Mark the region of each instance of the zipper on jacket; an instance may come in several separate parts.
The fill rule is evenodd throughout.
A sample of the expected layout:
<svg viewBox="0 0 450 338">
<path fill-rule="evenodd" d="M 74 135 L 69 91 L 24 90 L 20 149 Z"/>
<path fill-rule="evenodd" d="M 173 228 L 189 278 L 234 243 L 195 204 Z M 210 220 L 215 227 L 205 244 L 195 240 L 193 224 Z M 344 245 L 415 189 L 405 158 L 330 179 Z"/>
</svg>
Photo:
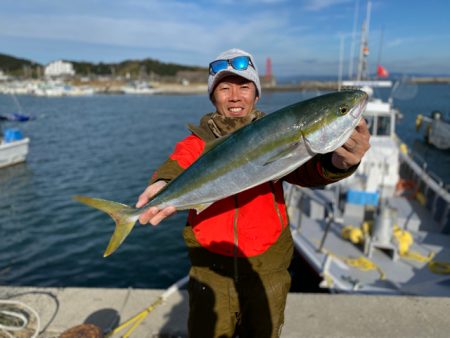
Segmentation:
<svg viewBox="0 0 450 338">
<path fill-rule="evenodd" d="M 273 197 L 275 206 L 275 209 L 279 218 L 282 230 L 284 229 L 284 224 L 283 219 L 281 215 L 281 212 L 278 205 L 276 198 L 274 183 L 271 180 L 270 185 L 272 192 Z"/>
<path fill-rule="evenodd" d="M 236 195 L 234 196 L 235 206 L 235 213 L 233 223 L 234 243 L 233 261 L 234 269 L 234 282 L 238 282 L 239 277 L 238 266 L 238 252 L 239 248 L 238 243 L 239 245 L 238 236 L 238 210 L 239 212 L 238 203 L 238 196 Z"/>
</svg>

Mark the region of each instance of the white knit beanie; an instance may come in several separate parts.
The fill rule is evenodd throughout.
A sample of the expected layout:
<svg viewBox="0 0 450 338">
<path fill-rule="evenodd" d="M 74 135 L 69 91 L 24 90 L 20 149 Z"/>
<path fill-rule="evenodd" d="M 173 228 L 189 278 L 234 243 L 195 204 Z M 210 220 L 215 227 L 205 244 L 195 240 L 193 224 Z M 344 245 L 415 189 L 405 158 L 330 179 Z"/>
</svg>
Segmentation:
<svg viewBox="0 0 450 338">
<path fill-rule="evenodd" d="M 238 70 L 234 69 L 230 64 L 227 69 L 220 70 L 220 71 L 213 75 L 210 72 L 208 79 L 208 91 L 210 98 L 214 90 L 219 81 L 225 77 L 232 75 L 236 75 L 244 78 L 251 81 L 255 84 L 257 91 L 257 96 L 261 97 L 261 88 L 259 76 L 253 56 L 249 53 L 239 49 L 234 48 L 226 51 L 217 56 L 213 61 L 220 60 L 227 60 L 232 59 L 239 56 L 248 56 L 252 63 L 255 68 L 250 66 L 245 70 Z"/>
</svg>

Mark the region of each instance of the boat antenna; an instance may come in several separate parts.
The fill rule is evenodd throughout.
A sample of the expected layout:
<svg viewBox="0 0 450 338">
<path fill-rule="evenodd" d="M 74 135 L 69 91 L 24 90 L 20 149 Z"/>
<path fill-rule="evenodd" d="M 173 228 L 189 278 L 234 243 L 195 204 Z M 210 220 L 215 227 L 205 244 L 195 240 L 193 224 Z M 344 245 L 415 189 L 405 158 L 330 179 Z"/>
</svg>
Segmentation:
<svg viewBox="0 0 450 338">
<path fill-rule="evenodd" d="M 355 5 L 354 18 L 351 45 L 350 52 L 349 67 L 349 71 L 348 76 L 350 81 L 353 77 L 353 69 L 354 55 L 355 49 L 356 31 L 358 18 L 359 4 L 359 0 L 355 0 Z"/>
<path fill-rule="evenodd" d="M 343 63 L 344 45 L 344 34 L 341 34 L 339 35 L 340 39 L 340 52 L 339 61 L 338 80 L 338 91 L 342 90 L 341 89 L 342 80 L 343 70 Z"/>
<path fill-rule="evenodd" d="M 11 96 L 18 110 L 19 115 L 20 114 L 23 114 L 23 110 L 21 105 L 18 100 L 14 94 L 11 94 Z"/>
</svg>

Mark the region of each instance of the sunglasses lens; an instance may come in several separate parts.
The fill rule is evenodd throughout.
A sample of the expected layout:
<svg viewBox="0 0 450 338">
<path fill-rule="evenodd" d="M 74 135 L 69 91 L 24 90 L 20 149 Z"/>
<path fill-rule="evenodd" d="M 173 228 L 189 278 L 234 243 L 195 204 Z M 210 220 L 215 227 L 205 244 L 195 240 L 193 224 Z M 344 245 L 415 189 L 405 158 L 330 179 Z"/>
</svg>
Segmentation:
<svg viewBox="0 0 450 338">
<path fill-rule="evenodd" d="M 238 56 L 240 57 L 236 57 L 231 60 L 230 60 L 232 65 L 234 69 L 239 70 L 245 70 L 248 68 L 249 62 L 249 58 L 245 56 Z"/>
<path fill-rule="evenodd" d="M 210 70 L 212 74 L 215 74 L 224 69 L 227 69 L 228 65 L 228 64 L 227 60 L 216 60 L 210 64 Z"/>
<path fill-rule="evenodd" d="M 210 73 L 214 75 L 222 70 L 227 69 L 229 63 L 236 70 L 246 70 L 248 67 L 250 63 L 250 58 L 246 56 L 239 56 L 229 60 L 217 60 L 210 63 Z"/>
</svg>

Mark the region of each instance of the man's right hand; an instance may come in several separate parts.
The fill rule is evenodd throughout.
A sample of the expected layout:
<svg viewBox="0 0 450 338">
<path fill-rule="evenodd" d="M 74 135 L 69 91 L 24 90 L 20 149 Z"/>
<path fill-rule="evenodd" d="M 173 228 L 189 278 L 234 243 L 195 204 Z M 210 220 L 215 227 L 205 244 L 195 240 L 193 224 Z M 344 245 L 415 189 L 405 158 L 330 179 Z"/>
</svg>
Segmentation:
<svg viewBox="0 0 450 338">
<path fill-rule="evenodd" d="M 175 207 L 167 207 L 161 210 L 156 207 L 151 207 L 139 216 L 139 220 L 141 224 L 148 224 L 156 225 L 158 224 L 167 217 L 175 213 L 176 211 Z M 163 181 L 157 181 L 146 188 L 143 193 L 139 197 L 138 201 L 136 204 L 136 208 L 139 208 L 143 206 L 159 191 L 164 187 L 167 183 Z"/>
</svg>

